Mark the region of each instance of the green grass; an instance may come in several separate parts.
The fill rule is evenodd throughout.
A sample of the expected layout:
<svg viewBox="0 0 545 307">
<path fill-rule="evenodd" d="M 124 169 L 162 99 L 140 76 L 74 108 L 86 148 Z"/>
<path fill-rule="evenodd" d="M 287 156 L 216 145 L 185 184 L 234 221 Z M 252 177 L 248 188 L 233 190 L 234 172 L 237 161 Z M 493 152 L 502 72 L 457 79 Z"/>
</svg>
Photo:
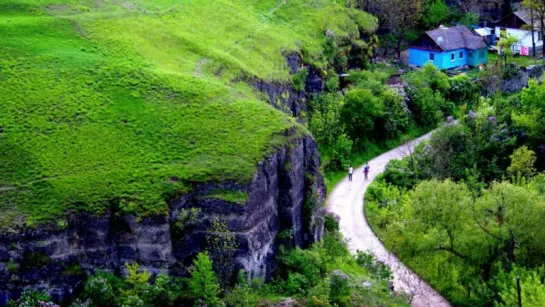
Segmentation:
<svg viewBox="0 0 545 307">
<path fill-rule="evenodd" d="M 141 215 L 166 214 L 168 200 L 178 193 L 185 193 L 193 182 L 228 180 L 242 182 L 250 181 L 258 162 L 291 139 L 308 133 L 306 129 L 287 116 L 260 100 L 261 95 L 241 80 L 255 78 L 288 82 L 291 78 L 282 53 L 303 50 L 308 60 L 320 64 L 325 29 L 330 29 L 341 35 L 353 34 L 360 27 L 375 27 L 375 19 L 363 13 L 357 13 L 332 0 L 291 1 L 275 0 L 256 1 L 250 0 L 161 0 L 157 1 L 79 0 L 7 0 L 0 3 L 0 37 L 7 38 L 0 41 L 0 208 L 0 227 L 32 226 L 77 211 L 84 210 L 99 214 L 114 206 L 120 206 Z M 295 127 L 295 133 L 287 137 L 283 135 Z"/>
<path fill-rule="evenodd" d="M 240 191 L 222 190 L 216 190 L 204 196 L 207 198 L 210 198 L 224 200 L 232 203 L 244 205 L 247 203 L 248 199 L 248 194 L 244 192 Z"/>
<path fill-rule="evenodd" d="M 513 63 L 520 66 L 526 67 L 531 65 L 535 65 L 544 64 L 543 59 L 538 59 L 534 60 L 534 58 L 530 56 L 512 56 L 507 58 L 507 63 Z M 498 62 L 499 58 L 498 54 L 494 53 L 489 53 L 489 62 L 490 64 L 494 64 Z"/>
</svg>

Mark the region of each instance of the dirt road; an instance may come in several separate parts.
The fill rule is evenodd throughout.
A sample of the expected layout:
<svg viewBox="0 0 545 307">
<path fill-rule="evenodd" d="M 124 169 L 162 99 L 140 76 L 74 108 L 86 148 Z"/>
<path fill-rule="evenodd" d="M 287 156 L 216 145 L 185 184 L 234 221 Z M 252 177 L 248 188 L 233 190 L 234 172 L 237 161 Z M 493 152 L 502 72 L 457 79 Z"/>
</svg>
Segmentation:
<svg viewBox="0 0 545 307">
<path fill-rule="evenodd" d="M 401 262 L 393 254 L 389 253 L 371 229 L 365 217 L 362 205 L 364 201 L 364 195 L 369 185 L 376 176 L 384 171 L 385 167 L 390 160 L 402 158 L 410 153 L 415 145 L 428 138 L 429 134 L 397 148 L 369 161 L 370 169 L 368 181 L 364 181 L 363 168 L 359 168 L 354 171 L 353 181 L 349 182 L 347 177 L 335 187 L 328 198 L 327 209 L 340 217 L 340 229 L 345 238 L 349 240 L 349 249 L 353 254 L 358 250 L 367 251 L 375 255 L 377 259 L 390 267 L 394 275 L 394 291 L 403 291 L 413 295 L 412 306 L 417 307 L 442 307 L 451 306 L 444 298 Z"/>
</svg>

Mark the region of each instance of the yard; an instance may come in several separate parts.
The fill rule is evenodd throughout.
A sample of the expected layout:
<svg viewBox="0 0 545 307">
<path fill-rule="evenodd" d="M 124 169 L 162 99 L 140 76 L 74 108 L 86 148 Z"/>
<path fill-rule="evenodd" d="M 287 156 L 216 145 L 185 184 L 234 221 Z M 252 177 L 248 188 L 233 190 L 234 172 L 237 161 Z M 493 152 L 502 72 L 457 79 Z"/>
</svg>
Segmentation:
<svg viewBox="0 0 545 307">
<path fill-rule="evenodd" d="M 517 64 L 517 65 L 526 67 L 527 66 L 539 64 L 543 64 L 544 63 L 543 59 L 536 59 L 535 61 L 533 57 L 519 56 L 510 56 L 512 57 L 508 57 L 507 62 Z M 492 53 L 489 53 L 489 64 L 495 64 L 500 58 L 498 54 L 494 53 L 490 52 Z"/>
</svg>

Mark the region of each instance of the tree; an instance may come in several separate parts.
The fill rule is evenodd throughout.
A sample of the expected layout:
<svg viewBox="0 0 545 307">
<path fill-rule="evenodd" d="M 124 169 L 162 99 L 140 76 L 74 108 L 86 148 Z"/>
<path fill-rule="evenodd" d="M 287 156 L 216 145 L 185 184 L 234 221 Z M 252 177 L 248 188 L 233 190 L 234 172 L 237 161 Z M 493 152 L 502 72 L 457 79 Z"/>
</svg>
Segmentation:
<svg viewBox="0 0 545 307">
<path fill-rule="evenodd" d="M 499 48 L 499 53 L 502 57 L 504 63 L 504 67 L 507 63 L 507 60 L 508 56 L 512 56 L 513 54 L 512 46 L 516 44 L 519 40 L 514 36 L 508 36 L 504 38 L 502 38 L 498 41 L 497 45 Z"/>
<path fill-rule="evenodd" d="M 198 254 L 192 265 L 189 269 L 191 276 L 188 282 L 189 289 L 196 300 L 196 305 L 201 306 L 199 305 L 219 306 L 220 301 L 218 297 L 220 289 L 218 279 L 213 269 L 213 264 L 207 252 L 206 251 Z"/>
<path fill-rule="evenodd" d="M 363 140 L 373 133 L 372 132 L 375 127 L 375 119 L 383 114 L 383 104 L 380 98 L 375 96 L 370 90 L 364 89 L 352 89 L 347 94 L 345 98 L 345 103 L 341 111 L 341 115 L 346 125 L 346 129 L 349 136 L 356 144 L 361 145 Z"/>
<path fill-rule="evenodd" d="M 403 44 L 410 29 L 414 28 L 418 24 L 423 8 L 423 0 L 373 0 L 373 3 L 369 4 L 368 7 L 377 14 L 382 25 L 388 30 L 390 35 L 394 41 L 394 47 L 397 57 L 400 58 Z"/>
<path fill-rule="evenodd" d="M 434 28 L 438 26 L 446 19 L 447 19 L 450 14 L 450 9 L 443 0 L 433 0 L 426 4 L 426 9 L 423 15 L 423 21 L 424 25 L 428 28 Z"/>
<path fill-rule="evenodd" d="M 530 80 L 527 88 L 523 89 L 521 96 L 521 100 L 522 108 L 513 111 L 513 120 L 516 126 L 524 130 L 528 135 L 532 141 L 539 144 L 544 141 L 545 131 L 545 85 L 541 85 L 535 80 Z"/>
<path fill-rule="evenodd" d="M 545 33 L 545 0 L 525 0 L 522 2 L 522 6 L 530 10 L 531 10 L 532 16 L 534 21 L 538 19 L 541 33 Z M 535 46 L 534 49 L 534 57 L 536 56 L 535 51 Z M 533 29 L 535 27 L 532 27 L 532 31 Z M 545 58 L 544 56 L 544 60 L 545 62 Z"/>
<path fill-rule="evenodd" d="M 511 160 L 511 165 L 507 169 L 508 174 L 512 176 L 521 176 L 527 178 L 531 177 L 535 172 L 534 165 L 536 161 L 535 151 L 529 150 L 525 145 L 519 148 L 510 156 Z"/>
<path fill-rule="evenodd" d="M 211 259 L 213 260 L 214 268 L 215 272 L 218 274 L 220 283 L 223 286 L 229 285 L 234 276 L 235 258 L 235 254 L 238 249 L 238 244 L 236 240 L 235 234 L 230 231 L 229 230 L 226 223 L 222 222 L 216 217 L 212 222 L 210 229 L 208 230 L 207 241 Z"/>
</svg>

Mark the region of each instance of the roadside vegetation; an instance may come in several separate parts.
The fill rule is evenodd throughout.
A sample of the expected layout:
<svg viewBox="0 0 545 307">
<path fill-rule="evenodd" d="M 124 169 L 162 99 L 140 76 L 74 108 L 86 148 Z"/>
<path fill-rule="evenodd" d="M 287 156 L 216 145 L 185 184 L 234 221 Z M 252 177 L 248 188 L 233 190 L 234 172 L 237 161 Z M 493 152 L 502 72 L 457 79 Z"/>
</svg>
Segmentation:
<svg viewBox="0 0 545 307">
<path fill-rule="evenodd" d="M 545 291 L 543 263 L 543 224 L 545 209 L 543 165 L 541 144 L 545 141 L 541 114 L 545 87 L 532 80 L 522 94 L 505 98 L 500 96 L 473 99 L 471 107 L 463 108 L 458 124 L 441 127 L 427 143 L 420 146 L 405 159 L 391 162 L 384 173 L 367 192 L 365 208 L 366 215 L 373 228 L 389 249 L 444 295 L 449 301 L 458 306 L 512 306 L 518 304 L 517 279 L 521 286 L 521 301 L 523 306 L 541 306 Z"/>
<path fill-rule="evenodd" d="M 321 95 L 312 100 L 309 109 L 309 128 L 319 143 L 326 173 L 326 184 L 330 190 L 338 181 L 343 178 L 350 164 L 356 166 L 379 154 L 402 144 L 435 128 L 449 116 L 457 116 L 464 103 L 473 99 L 479 92 L 478 86 L 467 74 L 450 78 L 432 65 L 427 65 L 420 70 L 409 72 L 403 76 L 404 83 L 395 88 L 385 85 L 389 75 L 381 69 L 349 72 L 348 83 L 342 94 L 336 92 Z"/>
</svg>

